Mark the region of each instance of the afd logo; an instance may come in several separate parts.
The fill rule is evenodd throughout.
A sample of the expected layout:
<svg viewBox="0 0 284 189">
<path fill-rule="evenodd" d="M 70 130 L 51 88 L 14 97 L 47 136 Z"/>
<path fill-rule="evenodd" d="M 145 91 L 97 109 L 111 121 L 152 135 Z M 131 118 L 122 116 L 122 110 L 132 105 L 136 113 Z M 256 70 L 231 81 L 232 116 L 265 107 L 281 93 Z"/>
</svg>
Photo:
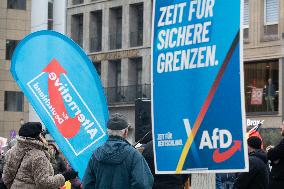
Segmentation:
<svg viewBox="0 0 284 189">
<path fill-rule="evenodd" d="M 223 162 L 227 160 L 234 155 L 237 151 L 237 150 L 241 150 L 241 141 L 239 140 L 235 140 L 234 143 L 232 139 L 232 135 L 229 130 L 222 129 L 224 130 L 218 130 L 220 129 L 216 128 L 212 131 L 212 134 L 205 130 L 202 135 L 201 141 L 199 147 L 200 150 L 205 149 L 203 148 L 215 149 L 213 153 L 213 158 L 214 162 L 219 163 Z M 225 151 L 220 153 L 220 149 L 228 149 Z"/>
</svg>

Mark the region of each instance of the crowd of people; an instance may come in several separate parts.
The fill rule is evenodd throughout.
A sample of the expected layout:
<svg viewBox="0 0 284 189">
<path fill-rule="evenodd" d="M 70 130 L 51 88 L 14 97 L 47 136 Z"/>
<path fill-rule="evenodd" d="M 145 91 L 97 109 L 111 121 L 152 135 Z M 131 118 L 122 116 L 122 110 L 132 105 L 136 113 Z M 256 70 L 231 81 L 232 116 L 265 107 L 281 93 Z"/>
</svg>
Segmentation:
<svg viewBox="0 0 284 189">
<path fill-rule="evenodd" d="M 274 146 L 268 146 L 265 151 L 263 148 L 263 143 L 262 139 L 258 136 L 252 136 L 247 139 L 248 148 L 249 164 L 249 172 L 237 173 L 220 174 L 216 174 L 216 189 L 284 189 L 284 139 L 282 139 L 278 145 Z M 284 121 L 281 127 L 281 135 L 284 136 Z"/>
<path fill-rule="evenodd" d="M 108 188 L 123 189 L 131 188 L 140 189 L 163 189 L 167 188 L 176 189 L 183 189 L 185 183 L 189 176 L 187 175 L 155 175 L 154 168 L 154 162 L 152 140 L 150 137 L 142 151 L 137 149 L 126 140 L 128 133 L 129 126 L 125 117 L 120 114 L 114 114 L 109 120 L 107 124 L 107 130 L 109 137 L 103 146 L 96 149 L 90 159 L 85 173 L 82 182 L 78 179 L 78 173 L 71 168 L 57 147 L 56 143 L 48 142 L 45 138 L 45 133 L 40 122 L 29 122 L 24 124 L 20 127 L 17 138 L 10 141 L 7 149 L 1 154 L 0 161 L 0 172 L 2 176 L 0 180 L 0 189 L 52 189 L 57 189 L 63 187 L 66 181 L 70 181 L 72 189 L 93 189 L 97 188 L 102 189 L 110 189 Z"/>
<path fill-rule="evenodd" d="M 130 188 L 137 189 L 184 189 L 186 183 L 189 179 L 189 175 L 170 175 L 161 175 L 155 174 L 154 166 L 153 147 L 153 141 L 149 136 L 142 149 L 138 150 L 129 143 L 126 139 L 128 132 L 129 125 L 125 117 L 120 114 L 114 114 L 107 123 L 108 140 L 100 147 L 95 150 L 88 163 L 82 182 L 78 179 L 78 173 L 70 167 L 68 163 L 57 147 L 55 143 L 48 142 L 45 138 L 45 133 L 40 122 L 30 122 L 23 124 L 20 128 L 17 138 L 9 142 L 7 150 L 1 154 L 0 161 L 0 172 L 2 176 L 0 180 L 0 189 L 43 189 L 60 188 L 65 185 L 65 181 L 70 181 L 72 189 L 108 189 L 112 188 L 119 189 L 126 189 Z M 263 146 L 262 139 L 257 136 L 252 136 L 247 139 L 249 160 L 249 172 L 221 174 L 216 174 L 216 189 L 284 189 L 284 138 L 276 147 L 268 146 L 264 151 Z M 284 125 L 283 123 L 281 133 L 284 137 Z"/>
</svg>

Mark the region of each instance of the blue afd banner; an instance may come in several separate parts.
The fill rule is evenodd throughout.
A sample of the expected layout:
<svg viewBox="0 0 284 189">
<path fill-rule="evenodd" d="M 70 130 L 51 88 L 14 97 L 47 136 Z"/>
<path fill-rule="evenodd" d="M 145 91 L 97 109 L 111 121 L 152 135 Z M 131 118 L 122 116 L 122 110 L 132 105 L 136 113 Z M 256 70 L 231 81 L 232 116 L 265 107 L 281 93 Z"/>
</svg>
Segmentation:
<svg viewBox="0 0 284 189">
<path fill-rule="evenodd" d="M 60 33 L 45 30 L 33 33 L 29 35 L 21 41 L 15 50 L 12 59 L 11 71 L 14 78 L 54 139 L 65 156 L 73 168 L 79 172 L 79 177 L 82 178 L 86 167 L 93 150 L 104 143 L 107 139 L 106 128 L 106 122 L 108 118 L 108 109 L 99 77 L 92 63 L 80 47 L 70 39 Z"/>
<path fill-rule="evenodd" d="M 239 172 L 248 170 L 247 146 L 245 136 L 243 78 L 243 65 L 241 60 L 240 25 L 240 1 L 190 0 L 155 0 L 154 5 L 152 51 L 152 115 L 156 173 L 228 172 Z"/>
</svg>

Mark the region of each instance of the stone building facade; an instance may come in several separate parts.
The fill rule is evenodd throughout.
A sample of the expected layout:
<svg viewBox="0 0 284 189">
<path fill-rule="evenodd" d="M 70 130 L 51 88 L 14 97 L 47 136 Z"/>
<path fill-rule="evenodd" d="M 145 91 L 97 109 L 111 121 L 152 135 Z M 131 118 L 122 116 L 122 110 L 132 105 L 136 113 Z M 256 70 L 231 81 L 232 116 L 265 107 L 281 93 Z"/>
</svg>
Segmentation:
<svg viewBox="0 0 284 189">
<path fill-rule="evenodd" d="M 135 102 L 136 97 L 140 97 L 150 98 L 151 68 L 151 19 L 153 2 L 149 0 L 69 0 L 67 7 L 67 35 L 83 47 L 93 62 L 99 73 L 104 87 L 108 102 L 110 113 L 117 111 L 121 112 L 127 115 L 134 129 L 135 121 Z M 283 119 L 283 89 L 284 33 L 284 1 L 278 0 L 244 0 L 243 23 L 243 44 L 245 107 L 246 107 L 247 125 L 252 126 L 260 122 L 263 124 L 262 128 L 279 128 Z"/>
<path fill-rule="evenodd" d="M 131 140 L 134 141 L 135 118 L 135 100 L 138 98 L 150 98 L 151 94 L 150 88 L 151 80 L 151 47 L 152 1 L 148 0 L 113 0 L 109 1 L 103 0 L 69 0 L 67 7 L 67 28 L 66 33 L 83 48 L 93 62 L 100 76 L 106 95 L 110 113 L 119 112 L 126 115 L 131 125 Z"/>
<path fill-rule="evenodd" d="M 269 140 L 273 140 L 273 136 L 280 136 L 279 129 L 284 118 L 283 111 L 284 106 L 283 95 L 284 89 L 283 85 L 284 79 L 283 67 L 284 59 L 284 1 L 280 0 L 244 0 L 244 80 L 244 84 L 247 121 L 247 126 L 252 126 L 261 121 L 263 129 L 262 132 L 265 138 Z M 267 141 L 271 143 L 276 141 Z"/>
<path fill-rule="evenodd" d="M 19 88 L 12 77 L 10 72 L 11 58 L 13 52 L 18 42 L 30 33 L 31 27 L 31 0 L 0 0 L 0 137 L 9 137 L 12 130 L 13 131 L 18 131 L 20 124 L 21 120 L 27 121 L 29 117 L 28 113 L 29 107 L 28 102 Z"/>
</svg>

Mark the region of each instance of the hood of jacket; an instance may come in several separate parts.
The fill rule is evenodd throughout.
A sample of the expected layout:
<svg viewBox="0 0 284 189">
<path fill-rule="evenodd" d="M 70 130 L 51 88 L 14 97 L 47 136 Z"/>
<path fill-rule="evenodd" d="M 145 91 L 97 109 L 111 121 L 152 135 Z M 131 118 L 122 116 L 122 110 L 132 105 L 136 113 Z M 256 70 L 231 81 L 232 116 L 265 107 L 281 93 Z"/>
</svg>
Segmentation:
<svg viewBox="0 0 284 189">
<path fill-rule="evenodd" d="M 94 155 L 97 160 L 104 163 L 111 164 L 119 164 L 128 156 L 131 149 L 132 148 L 133 148 L 126 140 L 121 137 L 114 136 L 110 136 L 109 138 L 104 145 L 100 147 L 95 151 Z"/>
<path fill-rule="evenodd" d="M 253 152 L 250 152 L 249 155 L 251 156 L 255 156 L 262 160 L 266 165 L 268 162 L 267 156 L 266 152 L 265 152 L 262 150 L 257 150 Z"/>
</svg>

